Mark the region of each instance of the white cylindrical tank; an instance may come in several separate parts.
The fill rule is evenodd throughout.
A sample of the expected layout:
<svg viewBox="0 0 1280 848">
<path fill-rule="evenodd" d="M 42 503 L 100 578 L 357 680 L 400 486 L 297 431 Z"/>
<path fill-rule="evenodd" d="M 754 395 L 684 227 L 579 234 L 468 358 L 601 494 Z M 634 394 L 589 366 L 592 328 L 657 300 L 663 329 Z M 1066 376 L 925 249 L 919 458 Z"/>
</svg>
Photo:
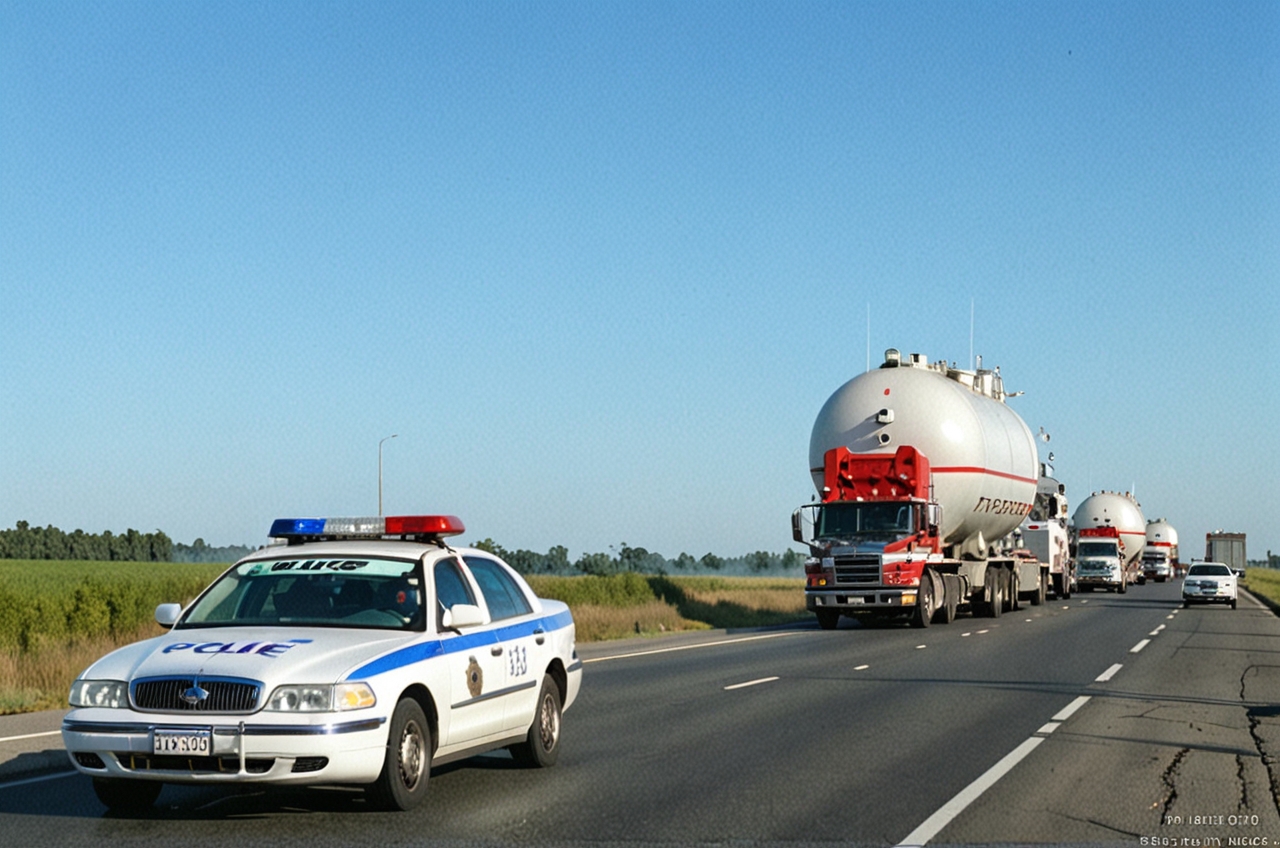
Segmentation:
<svg viewBox="0 0 1280 848">
<path fill-rule="evenodd" d="M 1082 502 L 1073 515 L 1072 522 L 1077 533 L 1084 528 L 1113 526 L 1117 528 L 1124 543 L 1126 566 L 1140 559 L 1146 541 L 1146 524 L 1140 507 L 1131 495 L 1112 492 L 1096 492 Z"/>
<path fill-rule="evenodd" d="M 1163 518 L 1148 521 L 1145 533 L 1145 544 L 1150 546 L 1168 547 L 1171 559 L 1178 560 L 1178 532 Z"/>
<path fill-rule="evenodd" d="M 988 547 L 1016 529 L 1034 502 L 1038 479 L 1038 463 L 1034 438 L 1024 421 L 1002 401 L 981 392 L 982 388 L 1004 398 L 996 372 L 947 372 L 944 365 L 930 366 L 915 354 L 909 363 L 872 370 L 849 380 L 828 399 L 817 416 L 811 435 L 809 462 L 815 488 L 822 490 L 824 452 L 843 445 L 856 454 L 892 454 L 901 446 L 913 446 L 929 460 L 933 475 L 935 500 L 942 506 L 941 536 L 944 545 L 956 545 L 955 554 L 986 558 Z"/>
</svg>

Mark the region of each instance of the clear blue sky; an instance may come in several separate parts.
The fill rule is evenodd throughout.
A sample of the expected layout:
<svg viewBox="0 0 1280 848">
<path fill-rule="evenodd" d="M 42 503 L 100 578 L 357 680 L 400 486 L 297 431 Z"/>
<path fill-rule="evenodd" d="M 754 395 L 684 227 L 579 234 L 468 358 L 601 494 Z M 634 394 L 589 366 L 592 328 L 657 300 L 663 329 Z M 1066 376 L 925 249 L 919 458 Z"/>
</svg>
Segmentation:
<svg viewBox="0 0 1280 848">
<path fill-rule="evenodd" d="M 378 442 L 382 437 L 386 512 L 451 512 L 465 519 L 468 541 L 489 537 L 510 548 L 605 551 L 624 542 L 667 555 L 787 550 L 791 510 L 812 497 L 807 448 L 814 416 L 831 392 L 893 347 L 968 364 L 972 352 L 1000 368 L 1031 430 L 1046 429 L 1073 506 L 1095 489 L 1135 490 L 1148 518 L 1166 517 L 1181 534 L 1184 556 L 1201 555 L 1207 530 L 1246 531 L 1254 558 L 1280 549 L 1280 3 L 1014 2 L 65 3 L 0 1 L 0 528 L 22 521 L 90 532 L 161 529 L 181 543 L 261 544 L 275 516 L 376 515 Z"/>
</svg>

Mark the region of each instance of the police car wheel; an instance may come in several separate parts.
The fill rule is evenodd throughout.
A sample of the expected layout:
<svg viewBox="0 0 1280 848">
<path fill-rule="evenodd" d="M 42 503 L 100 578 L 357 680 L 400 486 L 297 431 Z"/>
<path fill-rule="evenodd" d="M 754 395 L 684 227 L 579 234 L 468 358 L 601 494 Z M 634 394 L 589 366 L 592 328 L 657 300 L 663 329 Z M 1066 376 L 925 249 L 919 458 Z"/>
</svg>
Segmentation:
<svg viewBox="0 0 1280 848">
<path fill-rule="evenodd" d="M 383 768 L 378 780 L 369 787 L 370 801 L 379 808 L 393 810 L 409 810 L 421 803 L 425 796 L 430 772 L 431 747 L 431 731 L 421 707 L 413 698 L 404 698 L 398 703 L 391 720 Z"/>
<path fill-rule="evenodd" d="M 536 767 L 547 767 L 555 764 L 558 757 L 562 716 L 561 698 L 559 689 L 550 675 L 544 675 L 533 720 L 525 741 L 510 748 L 513 758 L 526 765 Z"/>
<path fill-rule="evenodd" d="M 112 811 L 141 812 L 151 807 L 160 794 L 163 784 L 157 781 L 124 779 L 94 778 L 92 782 L 94 791 L 100 802 Z"/>
</svg>

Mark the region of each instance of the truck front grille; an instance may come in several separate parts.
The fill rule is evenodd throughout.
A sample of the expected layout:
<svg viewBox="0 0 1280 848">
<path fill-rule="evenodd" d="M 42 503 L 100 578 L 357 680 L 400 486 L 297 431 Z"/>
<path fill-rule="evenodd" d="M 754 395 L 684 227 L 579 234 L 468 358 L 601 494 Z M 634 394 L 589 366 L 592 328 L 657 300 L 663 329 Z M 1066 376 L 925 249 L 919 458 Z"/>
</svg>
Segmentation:
<svg viewBox="0 0 1280 848">
<path fill-rule="evenodd" d="M 175 677 L 171 678 L 155 678 L 136 681 L 132 688 L 132 699 L 136 709 L 142 711 L 165 712 L 233 713 L 251 713 L 257 708 L 263 684 L 251 680 L 220 678 Z"/>
<path fill-rule="evenodd" d="M 860 585 L 873 586 L 880 585 L 880 558 L 876 555 L 856 555 L 844 557 L 836 557 L 834 567 L 834 578 L 836 586 L 856 586 Z"/>
</svg>

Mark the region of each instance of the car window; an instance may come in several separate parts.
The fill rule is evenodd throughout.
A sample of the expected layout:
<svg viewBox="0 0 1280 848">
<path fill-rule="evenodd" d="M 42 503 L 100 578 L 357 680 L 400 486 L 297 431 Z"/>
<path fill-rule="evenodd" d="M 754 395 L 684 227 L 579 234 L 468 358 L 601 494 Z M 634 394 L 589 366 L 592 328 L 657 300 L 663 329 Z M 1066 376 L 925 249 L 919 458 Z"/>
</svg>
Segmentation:
<svg viewBox="0 0 1280 848">
<path fill-rule="evenodd" d="M 1193 565 L 1189 572 L 1190 575 L 1204 576 L 1206 575 L 1215 576 L 1228 576 L 1232 573 L 1230 569 L 1224 565 Z"/>
<path fill-rule="evenodd" d="M 475 600 L 470 589 L 455 560 L 451 559 L 445 559 L 437 562 L 434 567 L 434 574 L 436 593 L 440 612 L 457 604 L 475 604 Z"/>
<path fill-rule="evenodd" d="M 474 576 L 487 603 L 492 620 L 504 619 L 528 613 L 532 611 L 529 601 L 511 576 L 495 561 L 477 557 L 466 557 L 465 561 Z"/>
</svg>

